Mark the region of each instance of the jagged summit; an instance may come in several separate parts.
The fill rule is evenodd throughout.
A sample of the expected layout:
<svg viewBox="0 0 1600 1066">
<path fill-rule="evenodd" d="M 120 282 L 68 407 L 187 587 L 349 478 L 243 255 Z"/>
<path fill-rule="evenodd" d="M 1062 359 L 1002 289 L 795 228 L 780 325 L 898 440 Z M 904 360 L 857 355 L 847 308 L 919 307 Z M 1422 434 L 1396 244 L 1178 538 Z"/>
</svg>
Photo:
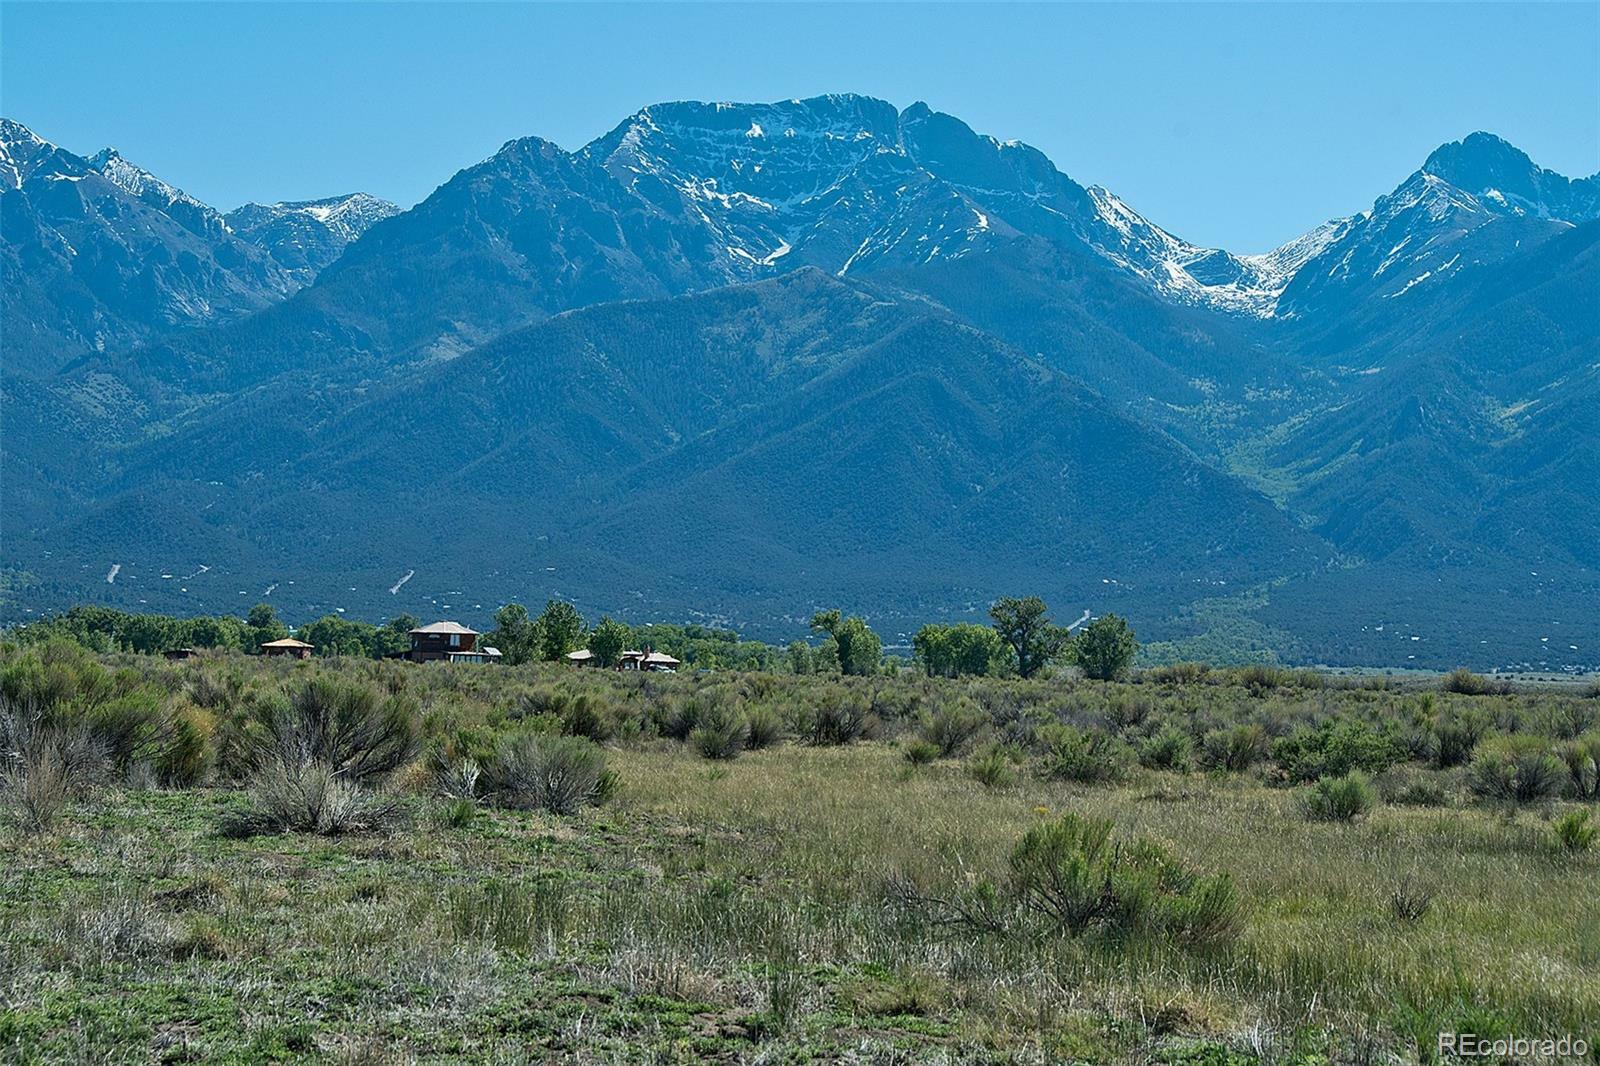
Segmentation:
<svg viewBox="0 0 1600 1066">
<path fill-rule="evenodd" d="M 1600 175 L 1572 180 L 1538 165 L 1524 152 L 1498 136 L 1481 131 L 1437 148 L 1424 163 L 1420 173 L 1435 176 L 1481 199 L 1488 209 L 1576 223 L 1600 217 Z"/>
<path fill-rule="evenodd" d="M 311 200 L 278 202 L 270 205 L 248 203 L 224 216 L 230 229 L 243 240 L 264 249 L 301 284 L 309 283 L 319 272 L 336 260 L 350 243 L 357 240 L 374 225 L 401 212 L 398 206 L 364 192 Z"/>
<path fill-rule="evenodd" d="M 106 147 L 89 158 L 90 165 L 108 180 L 132 196 L 173 218 L 192 232 L 211 239 L 219 238 L 227 234 L 227 226 L 220 212 L 123 157 L 115 147 Z"/>
<path fill-rule="evenodd" d="M 17 189 L 36 172 L 58 173 L 63 176 L 81 176 L 85 168 L 81 160 L 41 137 L 25 125 L 9 118 L 0 118 L 0 187 Z"/>
<path fill-rule="evenodd" d="M 242 205 L 217 226 L 179 223 L 192 198 L 109 150 L 85 160 L 5 123 L 4 361 L 18 453 L 5 471 L 10 528 L 36 531 L 12 555 L 63 595 L 98 579 L 77 557 L 123 561 L 116 589 L 147 597 L 156 539 L 226 563 L 241 585 L 347 572 L 389 607 L 395 575 L 427 558 L 435 585 L 502 602 L 533 572 L 588 597 L 662 597 L 712 590 L 743 612 L 799 600 L 768 577 L 802 573 L 808 596 L 842 591 L 917 612 L 983 601 L 967 577 L 1094 604 L 1176 605 L 1271 586 L 1273 599 L 1250 616 L 1316 649 L 1379 648 L 1378 619 L 1445 613 L 1433 570 L 1403 552 L 1415 544 L 1502 599 L 1458 623 L 1448 657 L 1519 618 L 1523 558 L 1568 574 L 1531 592 L 1578 620 L 1600 570 L 1586 439 L 1595 408 L 1593 298 L 1600 225 L 1576 226 L 1588 184 L 1554 176 L 1502 141 L 1477 135 L 1443 147 L 1360 216 L 1331 221 L 1262 256 L 1201 247 L 1148 219 L 1112 190 L 1080 184 L 1036 147 L 990 136 L 931 106 L 844 95 L 758 104 L 672 102 L 647 106 L 576 152 L 534 136 L 513 140 L 403 213 L 365 194 Z M 331 529 L 351 530 L 343 556 L 303 550 Z M 517 564 L 486 572 L 480 543 Z M 1284 515 L 1250 487 L 1269 483 Z"/>
</svg>

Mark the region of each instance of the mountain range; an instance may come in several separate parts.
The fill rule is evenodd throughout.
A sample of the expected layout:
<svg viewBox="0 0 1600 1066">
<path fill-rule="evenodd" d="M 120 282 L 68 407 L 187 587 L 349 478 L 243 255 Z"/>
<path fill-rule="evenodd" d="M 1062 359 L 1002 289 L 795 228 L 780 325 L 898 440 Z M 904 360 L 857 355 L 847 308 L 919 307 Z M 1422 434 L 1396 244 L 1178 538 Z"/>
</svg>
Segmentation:
<svg viewBox="0 0 1600 1066">
<path fill-rule="evenodd" d="M 988 137 L 928 107 L 840 95 L 767 104 L 653 104 L 577 152 L 528 136 L 458 173 L 409 211 L 361 194 L 217 212 L 108 150 L 80 158 L 7 119 L 0 128 L 4 292 L 4 560 L 0 612 L 11 621 L 86 598 L 170 610 L 240 610 L 266 595 L 287 614 L 488 613 L 502 602 L 566 595 L 592 614 L 726 623 L 773 639 L 795 634 L 815 607 L 838 604 L 867 614 L 895 644 L 924 620 L 975 617 L 995 595 L 1040 592 L 1064 615 L 1114 610 L 1131 616 L 1153 653 L 1328 663 L 1575 669 L 1599 663 L 1600 309 L 1595 305 L 1600 176 L 1570 181 L 1483 132 L 1439 148 L 1367 213 L 1323 222 L 1264 256 L 1196 247 L 1147 220 L 1108 189 L 1077 184 L 1036 148 Z"/>
</svg>

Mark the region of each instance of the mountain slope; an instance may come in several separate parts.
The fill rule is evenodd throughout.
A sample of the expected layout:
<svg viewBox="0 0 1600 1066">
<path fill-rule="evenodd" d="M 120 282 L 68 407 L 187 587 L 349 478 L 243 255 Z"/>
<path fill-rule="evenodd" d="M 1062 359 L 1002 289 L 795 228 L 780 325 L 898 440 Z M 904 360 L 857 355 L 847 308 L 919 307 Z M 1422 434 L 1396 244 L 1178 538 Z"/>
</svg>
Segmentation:
<svg viewBox="0 0 1600 1066">
<path fill-rule="evenodd" d="M 222 216 L 228 228 L 242 240 L 263 249 L 299 285 L 309 284 L 319 273 L 338 258 L 348 246 L 378 222 L 401 212 L 396 205 L 361 192 L 309 201 L 281 202 L 269 205 L 249 203 Z"/>
<path fill-rule="evenodd" d="M 1572 181 L 1538 167 L 1524 154 L 1493 135 L 1477 133 L 1436 150 L 1414 174 L 1305 261 L 1286 286 L 1277 304 L 1277 314 L 1303 322 L 1310 339 L 1305 346 L 1325 352 L 1343 351 L 1370 335 L 1416 315 L 1415 305 L 1432 297 L 1452 276 L 1471 268 L 1497 263 L 1600 215 L 1600 176 Z"/>
<path fill-rule="evenodd" d="M 1600 582 L 1593 507 L 1600 324 L 1593 178 L 1569 182 L 1483 134 L 1443 148 L 1367 214 L 1328 223 L 1262 257 L 1198 248 L 1147 221 L 1108 191 L 1077 184 L 1034 148 L 981 135 L 952 116 L 854 95 L 774 104 L 653 104 L 575 153 L 526 137 L 456 175 L 415 208 L 394 215 L 357 197 L 217 214 L 109 152 L 88 161 L 18 134 L 5 151 L 8 313 L 4 474 L 8 588 L 49 596 L 220 610 L 270 588 L 286 610 L 382 612 L 567 593 L 590 607 L 675 617 L 708 610 L 762 632 L 787 633 L 815 599 L 847 603 L 907 622 L 971 610 L 999 592 L 1038 591 L 1068 604 L 1135 612 L 1144 635 L 1181 638 L 1213 625 L 1301 659 L 1396 662 L 1393 617 L 1450 613 L 1422 642 L 1432 665 L 1527 661 L 1534 625 L 1570 625 L 1586 647 L 1584 603 Z M 75 302 L 37 206 L 68 184 L 116 207 L 84 223 L 120 240 L 130 219 L 141 237 L 264 256 L 298 294 L 251 314 L 199 328 L 150 327 L 149 342 L 50 358 L 24 378 L 13 374 L 11 321 L 46 330 Z M 1533 596 L 1538 618 L 1504 624 Z M 24 249 L 10 233 L 45 233 Z"/>
<path fill-rule="evenodd" d="M 882 100 L 846 95 L 764 104 L 670 103 L 645 108 L 576 153 L 533 137 L 510 142 L 491 158 L 456 175 L 421 203 L 356 242 L 304 292 L 254 323 L 166 342 L 138 354 L 136 371 L 163 382 L 197 381 L 205 388 L 240 389 L 291 368 L 314 373 L 344 365 L 366 376 L 392 364 L 451 357 L 498 334 L 562 311 L 613 300 L 661 297 L 767 277 L 809 266 L 851 278 L 958 260 L 1029 238 L 1049 242 L 1061 256 L 1091 260 L 1134 275 L 1147 295 L 1184 295 L 1158 279 L 1168 274 L 1135 255 L 1092 196 L 1032 147 L 978 135 L 958 120 L 918 104 L 899 112 Z M 1182 290 L 1204 306 L 1192 277 Z M 1234 266 L 1264 279 L 1272 268 Z M 1221 253 L 1209 257 L 1205 269 L 1220 270 Z M 310 365 L 297 362 L 312 348 L 319 354 Z"/>
<path fill-rule="evenodd" d="M 779 620 L 758 608 L 828 592 L 906 619 L 1020 586 L 1082 599 L 1110 591 L 1141 607 L 1229 582 L 1250 583 L 1321 566 L 1325 551 L 1260 498 L 1058 375 L 947 317 L 807 269 L 772 281 L 659 301 L 611 304 L 573 313 L 507 336 L 354 406 L 308 422 L 289 448 L 254 454 L 201 427 L 124 455 L 120 493 L 58 535 L 88 557 L 120 561 L 127 597 L 194 604 L 155 575 L 178 567 L 154 530 L 173 509 L 190 513 L 183 566 L 212 565 L 211 581 L 245 589 L 293 580 L 320 598 L 336 575 L 419 571 L 406 588 L 418 596 L 451 588 L 481 598 L 561 592 L 610 609 L 625 609 L 638 593 L 657 611 L 715 610 L 770 632 Z M 377 584 L 340 596 L 339 606 L 375 609 L 393 603 Z M 1135 478 L 1167 502 L 1158 514 L 1117 488 Z M 30 562 L 47 580 L 68 581 L 73 560 Z"/>
<path fill-rule="evenodd" d="M 49 144 L 18 123 L 0 119 L 0 205 L 0 275 L 3 279 L 8 374 L 50 372 L 81 353 L 130 346 L 165 330 L 242 316 L 284 297 L 293 284 L 266 254 L 232 237 L 217 213 L 107 151 L 91 161 Z"/>
</svg>

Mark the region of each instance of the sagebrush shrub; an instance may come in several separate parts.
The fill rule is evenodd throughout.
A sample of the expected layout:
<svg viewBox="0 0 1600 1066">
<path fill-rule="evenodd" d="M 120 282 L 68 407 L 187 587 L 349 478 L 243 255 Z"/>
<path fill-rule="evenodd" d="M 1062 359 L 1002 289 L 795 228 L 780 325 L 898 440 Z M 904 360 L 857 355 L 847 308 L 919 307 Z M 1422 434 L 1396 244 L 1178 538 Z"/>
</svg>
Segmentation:
<svg viewBox="0 0 1600 1066">
<path fill-rule="evenodd" d="M 993 745 L 972 757 L 967 764 L 967 773 L 986 788 L 995 789 L 1006 787 L 1014 783 L 1018 779 L 1013 757 L 1005 748 L 999 745 Z"/>
<path fill-rule="evenodd" d="M 1242 773 L 1266 757 L 1270 746 L 1270 740 L 1264 728 L 1256 722 L 1208 731 L 1201 740 L 1200 763 L 1206 769 Z"/>
<path fill-rule="evenodd" d="M 483 776 L 488 797 L 498 805 L 509 808 L 542 810 L 563 816 L 604 801 L 615 787 L 615 778 L 607 772 L 604 751 L 584 738 L 517 732 L 502 736 Z"/>
<path fill-rule="evenodd" d="M 742 715 L 728 703 L 717 703 L 705 709 L 699 714 L 695 728 L 689 733 L 688 742 L 703 757 L 714 760 L 729 760 L 735 758 L 744 747 L 747 733 L 746 723 Z"/>
<path fill-rule="evenodd" d="M 1067 725 L 1051 725 L 1038 730 L 1038 742 L 1042 750 L 1039 763 L 1040 774 L 1047 778 L 1085 783 L 1099 783 L 1117 781 L 1125 777 L 1134 760 L 1128 746 L 1105 732 L 1096 730 L 1083 731 Z"/>
<path fill-rule="evenodd" d="M 1287 669 L 1260 664 L 1237 667 L 1232 673 L 1235 681 L 1246 688 L 1253 695 L 1260 696 L 1279 688 L 1292 687 L 1298 678 L 1295 672 Z"/>
<path fill-rule="evenodd" d="M 1273 744 L 1272 755 L 1292 782 L 1309 782 L 1325 777 L 1339 777 L 1358 770 L 1368 774 L 1379 773 L 1405 759 L 1404 744 L 1393 729 L 1380 729 L 1358 719 L 1343 718 L 1325 722 L 1314 729 L 1303 729 Z"/>
<path fill-rule="evenodd" d="M 1493 694 L 1508 694 L 1511 690 L 1510 682 L 1500 679 L 1492 679 L 1473 672 L 1465 667 L 1457 667 L 1441 681 L 1440 688 L 1444 692 L 1475 696 Z"/>
<path fill-rule="evenodd" d="M 1378 802 L 1378 796 L 1367 775 L 1358 770 L 1336 777 L 1323 777 L 1304 793 L 1301 799 L 1303 810 L 1309 819 L 1322 821 L 1350 822 L 1372 810 Z"/>
<path fill-rule="evenodd" d="M 1408 766 L 1393 767 L 1375 780 L 1382 801 L 1392 805 L 1426 807 L 1447 805 L 1449 793 L 1445 783 L 1437 773 Z"/>
<path fill-rule="evenodd" d="M 1434 729 L 1436 744 L 1433 757 L 1434 764 L 1441 769 L 1467 764 L 1471 760 L 1474 750 L 1487 731 L 1488 726 L 1487 719 L 1480 713 L 1456 711 L 1441 715 Z"/>
<path fill-rule="evenodd" d="M 482 766 L 470 756 L 451 757 L 442 753 L 429 761 L 435 790 L 443 798 L 472 802 L 476 800 L 478 782 L 482 773 Z"/>
<path fill-rule="evenodd" d="M 1238 936 L 1243 914 L 1234 888 L 1227 876 L 1203 877 L 1186 868 L 1159 845 L 1147 840 L 1113 841 L 1111 822 L 1069 814 L 1030 829 L 1014 848 L 1010 858 L 1011 888 L 1023 910 L 1046 924 L 1072 936 L 1098 930 L 1120 935 L 1149 931 L 1197 947 L 1221 946 Z"/>
<path fill-rule="evenodd" d="M 0 697 L 0 801 L 12 821 L 25 831 L 40 832 L 49 829 L 70 800 L 83 794 L 106 777 L 110 765 L 105 743 L 82 722 L 50 723 L 37 712 L 26 712 L 10 701 Z"/>
<path fill-rule="evenodd" d="M 672 697 L 661 706 L 658 721 L 658 729 L 662 736 L 681 741 L 687 740 L 708 706 L 706 699 L 697 693 Z"/>
<path fill-rule="evenodd" d="M 1146 768 L 1186 773 L 1193 769 L 1193 741 L 1189 733 L 1170 724 L 1142 742 L 1138 749 L 1139 762 Z"/>
<path fill-rule="evenodd" d="M 1475 793 L 1485 799 L 1513 804 L 1528 804 L 1551 798 L 1562 790 L 1569 775 L 1567 768 L 1552 752 L 1550 742 L 1538 737 L 1514 734 L 1490 738 L 1479 745 L 1469 769 L 1469 783 Z"/>
<path fill-rule="evenodd" d="M 580 692 L 572 696 L 558 714 L 563 732 L 569 735 L 583 737 L 600 743 L 610 739 L 616 733 L 612 710 L 603 699 L 592 693 Z"/>
<path fill-rule="evenodd" d="M 808 742 L 815 745 L 836 745 L 850 743 L 860 738 L 866 729 L 869 706 L 865 697 L 841 687 L 833 687 L 823 691 L 815 702 L 804 710 L 801 733 Z"/>
<path fill-rule="evenodd" d="M 1574 797 L 1581 800 L 1600 800 L 1600 731 L 1586 734 L 1561 746 L 1560 755 L 1569 772 L 1569 788 Z"/>
<path fill-rule="evenodd" d="M 81 719 L 102 742 L 116 768 L 124 773 L 137 764 L 147 765 L 161 783 L 183 786 L 196 783 L 204 772 L 209 754 L 207 743 L 212 720 L 209 714 L 197 708 L 175 706 L 171 699 L 151 689 L 141 687 L 106 701 L 86 711 Z"/>
<path fill-rule="evenodd" d="M 746 731 L 745 738 L 745 747 L 749 750 L 758 750 L 770 747 L 778 743 L 783 734 L 783 722 L 779 715 L 769 707 L 762 705 L 752 706 L 745 716 Z"/>
<path fill-rule="evenodd" d="M 293 688 L 285 698 L 271 700 L 261 705 L 254 735 L 254 762 L 259 766 L 274 764 L 292 767 L 321 763 L 349 782 L 360 783 L 388 774 L 415 756 L 420 737 L 414 707 L 403 695 L 382 696 L 368 684 L 329 677 L 314 677 Z"/>
<path fill-rule="evenodd" d="M 942 702 L 936 707 L 923 713 L 918 729 L 923 739 L 935 745 L 943 758 L 958 755 L 987 723 L 987 716 L 972 700 L 963 697 Z"/>
<path fill-rule="evenodd" d="M 1210 672 L 1210 665 L 1202 662 L 1178 662 L 1161 666 L 1152 667 L 1142 671 L 1138 679 L 1164 684 L 1183 685 L 1195 684 L 1205 678 Z"/>
<path fill-rule="evenodd" d="M 269 760 L 258 768 L 248 785 L 249 808 L 224 818 L 223 829 L 228 835 L 243 836 L 269 832 L 296 832 L 329 835 L 390 829 L 404 821 L 404 809 L 398 797 L 363 787 L 326 762 L 318 760 L 303 762 Z"/>
</svg>

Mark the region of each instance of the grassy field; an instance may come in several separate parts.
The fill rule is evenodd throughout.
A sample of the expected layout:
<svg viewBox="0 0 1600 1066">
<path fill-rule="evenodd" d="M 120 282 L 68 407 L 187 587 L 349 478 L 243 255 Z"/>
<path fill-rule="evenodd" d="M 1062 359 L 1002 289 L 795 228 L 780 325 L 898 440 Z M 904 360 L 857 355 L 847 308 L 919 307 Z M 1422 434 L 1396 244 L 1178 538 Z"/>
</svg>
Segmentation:
<svg viewBox="0 0 1600 1066">
<path fill-rule="evenodd" d="M 0 885 L 0 1058 L 18 1061 L 404 1061 L 1349 1062 L 1429 1061 L 1440 1030 L 1541 1037 L 1572 1033 L 1600 1045 L 1600 852 L 1556 830 L 1596 807 L 1583 764 L 1536 795 L 1496 795 L 1489 763 L 1509 739 L 1547 748 L 1552 767 L 1597 734 L 1600 700 L 1572 693 L 1448 694 L 1266 671 L 1149 673 L 1127 683 L 719 675 L 660 679 L 546 668 L 428 667 L 330 661 L 296 665 L 235 657 L 177 665 L 125 656 L 104 663 L 58 648 L 8 653 L 0 688 L 13 719 L 12 750 L 37 749 L 48 720 L 60 747 L 75 718 L 98 730 L 100 767 L 64 784 L 59 810 L 44 810 L 45 760 L 9 765 Z M 341 795 L 349 803 L 305 832 L 271 821 L 282 795 L 260 731 L 306 705 L 313 678 L 371 696 L 361 713 L 408 731 L 393 758 Z M 1105 819 L 1123 857 L 1151 841 L 1174 873 L 1140 881 L 1144 910 L 1116 909 L 1076 928 L 1043 912 L 1024 886 L 1020 841 Z M 506 739 L 565 734 L 605 760 L 604 782 L 565 815 L 519 800 Z M 1347 750 L 1375 773 L 1364 808 L 1349 820 L 1313 816 L 1312 780 L 1347 781 Z M 1196 886 L 1223 882 L 1231 908 L 1201 936 L 1163 910 Z M 1458 723 L 1479 724 L 1465 758 L 1442 756 Z M 1052 853 L 1052 876 L 1082 856 Z M 483 779 L 458 780 L 468 759 Z"/>
</svg>

